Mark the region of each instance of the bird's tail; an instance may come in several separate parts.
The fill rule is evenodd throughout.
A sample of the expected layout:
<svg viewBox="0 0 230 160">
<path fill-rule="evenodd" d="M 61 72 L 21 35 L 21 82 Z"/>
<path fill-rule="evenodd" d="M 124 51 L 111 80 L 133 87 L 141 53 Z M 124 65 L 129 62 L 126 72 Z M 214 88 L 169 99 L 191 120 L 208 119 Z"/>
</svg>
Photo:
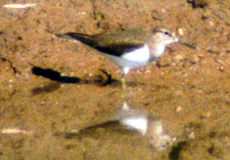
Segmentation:
<svg viewBox="0 0 230 160">
<path fill-rule="evenodd" d="M 60 38 L 61 38 L 72 41 L 79 41 L 83 43 L 88 45 L 93 46 L 95 45 L 95 42 L 91 36 L 84 34 L 77 33 L 71 32 L 67 32 L 69 33 L 61 34 L 54 34 L 55 37 Z"/>
</svg>

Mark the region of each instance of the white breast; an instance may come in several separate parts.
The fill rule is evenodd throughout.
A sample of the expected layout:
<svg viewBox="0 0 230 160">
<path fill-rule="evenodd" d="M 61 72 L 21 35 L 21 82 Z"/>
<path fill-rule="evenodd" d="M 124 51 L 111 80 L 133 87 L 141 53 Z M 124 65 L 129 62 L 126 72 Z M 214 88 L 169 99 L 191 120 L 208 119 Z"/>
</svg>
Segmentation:
<svg viewBox="0 0 230 160">
<path fill-rule="evenodd" d="M 122 59 L 123 58 L 130 61 L 141 62 L 148 61 L 150 57 L 150 53 L 149 48 L 147 44 L 144 45 L 144 46 L 138 49 L 134 50 L 130 52 L 125 53 L 122 55 Z"/>
<path fill-rule="evenodd" d="M 160 44 L 156 46 L 154 50 L 154 53 L 153 53 L 155 57 L 159 57 L 163 54 L 165 49 L 165 45 L 164 44 Z"/>
</svg>

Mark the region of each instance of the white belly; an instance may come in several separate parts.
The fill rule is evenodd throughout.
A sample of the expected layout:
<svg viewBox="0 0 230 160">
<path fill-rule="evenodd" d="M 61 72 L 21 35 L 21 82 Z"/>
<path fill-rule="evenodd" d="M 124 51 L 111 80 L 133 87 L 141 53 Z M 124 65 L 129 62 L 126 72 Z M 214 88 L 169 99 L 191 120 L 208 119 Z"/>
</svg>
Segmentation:
<svg viewBox="0 0 230 160">
<path fill-rule="evenodd" d="M 147 129 L 147 123 L 148 123 L 146 118 L 144 117 L 136 117 L 138 118 L 132 117 L 134 118 L 129 118 L 122 120 L 122 124 L 133 129 L 135 129 L 139 131 L 144 135 L 146 133 Z"/>
<path fill-rule="evenodd" d="M 125 59 L 125 60 L 137 62 L 143 62 L 148 61 L 150 57 L 150 53 L 149 48 L 147 44 L 146 43 L 143 47 L 127 53 L 124 53 L 121 57 Z"/>
<path fill-rule="evenodd" d="M 153 55 L 156 57 L 160 57 L 164 52 L 165 48 L 165 45 L 164 44 L 161 44 L 157 45 L 154 49 Z"/>
</svg>

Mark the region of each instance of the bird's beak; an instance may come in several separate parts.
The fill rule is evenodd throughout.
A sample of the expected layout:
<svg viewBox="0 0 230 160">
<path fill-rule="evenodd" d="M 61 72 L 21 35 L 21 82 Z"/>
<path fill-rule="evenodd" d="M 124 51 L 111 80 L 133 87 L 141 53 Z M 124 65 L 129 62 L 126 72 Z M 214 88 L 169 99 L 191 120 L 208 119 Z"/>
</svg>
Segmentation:
<svg viewBox="0 0 230 160">
<path fill-rule="evenodd" d="M 188 43 L 183 40 L 178 40 L 178 42 L 184 45 L 193 49 L 196 49 L 196 46 L 194 44 Z"/>
<path fill-rule="evenodd" d="M 183 40 L 182 41 L 179 37 L 178 39 L 178 35 L 174 32 L 175 33 L 172 33 L 173 38 L 174 37 L 175 42 L 178 42 L 184 45 L 193 49 L 196 49 L 196 46 L 194 44 L 188 43 Z"/>
</svg>

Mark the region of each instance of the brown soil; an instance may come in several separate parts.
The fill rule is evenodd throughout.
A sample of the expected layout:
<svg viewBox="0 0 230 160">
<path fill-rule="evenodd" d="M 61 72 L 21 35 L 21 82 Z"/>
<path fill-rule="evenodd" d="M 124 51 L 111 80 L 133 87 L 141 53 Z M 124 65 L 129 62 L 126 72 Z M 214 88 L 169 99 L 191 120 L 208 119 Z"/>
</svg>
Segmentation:
<svg viewBox="0 0 230 160">
<path fill-rule="evenodd" d="M 15 128 L 26 131 L 18 134 L 0 134 L 0 159 L 96 159 L 100 160 L 107 159 L 130 159 L 207 160 L 213 159 L 230 160 L 230 155 L 230 35 L 229 0 L 183 0 L 179 1 L 163 0 L 128 0 L 124 1 L 116 0 L 78 0 L 74 1 L 68 0 L 57 1 L 51 0 L 30 1 L 26 0 L 21 1 L 4 0 L 0 2 L 0 124 L 1 133 L 4 129 Z M 88 34 L 94 34 L 103 32 L 138 28 L 147 29 L 153 28 L 159 25 L 163 25 L 175 31 L 180 27 L 184 32 L 183 39 L 197 45 L 195 50 L 179 44 L 169 46 L 165 54 L 159 61 L 139 70 L 134 70 L 127 76 L 128 84 L 126 96 L 130 105 L 136 108 L 145 108 L 152 114 L 161 119 L 170 135 L 178 137 L 174 145 L 163 151 L 159 152 L 152 150 L 148 145 L 144 145 L 135 137 L 124 134 L 104 132 L 81 138 L 66 139 L 62 136 L 55 136 L 54 133 L 60 131 L 66 131 L 98 122 L 100 118 L 111 113 L 122 106 L 121 91 L 121 71 L 116 65 L 94 51 L 82 45 L 54 38 L 52 33 L 63 33 L 72 31 Z M 36 3 L 36 7 L 24 9 L 6 9 L 1 6 L 9 3 Z M 36 73 L 41 71 L 56 74 L 56 78 L 47 78 Z M 113 78 L 111 82 L 102 85 L 105 73 Z"/>
</svg>

